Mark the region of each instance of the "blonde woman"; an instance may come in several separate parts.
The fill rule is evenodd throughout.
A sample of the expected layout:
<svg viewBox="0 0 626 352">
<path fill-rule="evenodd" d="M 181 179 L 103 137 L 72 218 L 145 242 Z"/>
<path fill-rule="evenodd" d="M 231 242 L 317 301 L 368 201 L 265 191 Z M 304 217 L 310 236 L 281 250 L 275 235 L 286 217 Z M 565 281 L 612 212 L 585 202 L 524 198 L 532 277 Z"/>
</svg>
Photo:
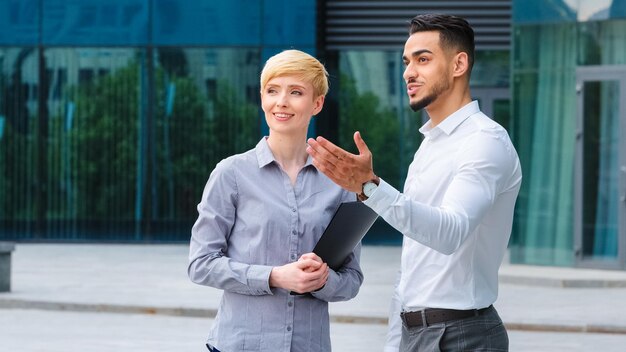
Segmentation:
<svg viewBox="0 0 626 352">
<path fill-rule="evenodd" d="M 333 270 L 311 251 L 340 203 L 355 200 L 355 194 L 343 190 L 315 168 L 306 151 L 307 130 L 312 117 L 321 111 L 328 88 L 328 75 L 323 65 L 315 58 L 299 50 L 287 50 L 269 58 L 261 74 L 261 101 L 270 135 L 262 138 L 253 150 L 221 160 L 210 175 L 198 207 L 199 216 L 192 229 L 188 273 L 192 282 L 224 290 L 217 316 L 206 343 L 210 351 L 331 351 L 329 328 L 328 302 L 348 300 L 356 296 L 363 279 L 359 262 L 360 246 L 356 247 L 338 271 Z M 294 295 L 289 292 L 306 293 L 302 295 Z"/>
</svg>

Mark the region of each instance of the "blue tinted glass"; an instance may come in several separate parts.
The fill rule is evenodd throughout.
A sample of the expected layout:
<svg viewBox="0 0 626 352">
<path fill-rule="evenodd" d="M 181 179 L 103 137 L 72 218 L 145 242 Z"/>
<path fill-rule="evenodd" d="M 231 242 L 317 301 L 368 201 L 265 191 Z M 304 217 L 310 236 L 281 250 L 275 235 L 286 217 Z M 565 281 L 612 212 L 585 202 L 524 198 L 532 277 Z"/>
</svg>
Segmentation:
<svg viewBox="0 0 626 352">
<path fill-rule="evenodd" d="M 626 18 L 626 0 L 562 0 L 547 1 L 543 0 L 513 0 L 513 18 L 515 23 L 542 23 L 577 22 L 596 21 L 610 19 Z"/>
<path fill-rule="evenodd" d="M 614 19 L 619 18 L 626 18 L 626 0 L 613 0 L 612 4 L 611 4 L 609 16 Z"/>
<path fill-rule="evenodd" d="M 75 45 L 86 44 L 91 46 L 96 45 L 139 45 L 148 43 L 148 34 L 147 30 L 149 6 L 147 1 L 143 0 L 43 0 L 43 44 L 58 45 Z"/>
<path fill-rule="evenodd" d="M 39 17 L 39 11 L 38 0 L 0 0 L 0 45 L 12 45 L 37 44 L 39 37 L 38 25 Z"/>
<path fill-rule="evenodd" d="M 285 44 L 307 46 L 314 46 L 316 33 L 316 0 L 310 0 L 292 1 L 290 0 L 264 0 L 263 37 L 263 41 L 265 45 L 276 45 Z"/>
<path fill-rule="evenodd" d="M 513 0 L 513 19 L 515 23 L 533 23 L 556 22 L 560 22 L 577 21 L 577 10 L 571 5 L 572 1 L 567 2 L 562 0 L 549 1 L 541 0 Z"/>
<path fill-rule="evenodd" d="M 188 1 L 170 0 L 156 0 L 152 3 L 154 7 L 153 42 L 158 45 L 259 45 L 261 36 L 261 20 L 260 16 L 261 2 L 256 0 L 221 1 L 207 0 Z"/>
</svg>

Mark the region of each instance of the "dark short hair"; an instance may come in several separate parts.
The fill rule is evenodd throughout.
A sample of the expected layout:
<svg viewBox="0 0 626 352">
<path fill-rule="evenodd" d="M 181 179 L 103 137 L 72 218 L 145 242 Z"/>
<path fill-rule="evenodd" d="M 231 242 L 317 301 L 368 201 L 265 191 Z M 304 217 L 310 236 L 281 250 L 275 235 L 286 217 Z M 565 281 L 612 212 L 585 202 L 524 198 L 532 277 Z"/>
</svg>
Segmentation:
<svg viewBox="0 0 626 352">
<path fill-rule="evenodd" d="M 475 47 L 474 38 L 474 31 L 466 20 L 460 17 L 442 14 L 421 14 L 414 17 L 410 23 L 409 35 L 419 32 L 428 31 L 438 31 L 440 35 L 440 41 L 442 49 L 455 49 L 467 53 L 468 57 L 469 73 L 473 67 Z"/>
</svg>

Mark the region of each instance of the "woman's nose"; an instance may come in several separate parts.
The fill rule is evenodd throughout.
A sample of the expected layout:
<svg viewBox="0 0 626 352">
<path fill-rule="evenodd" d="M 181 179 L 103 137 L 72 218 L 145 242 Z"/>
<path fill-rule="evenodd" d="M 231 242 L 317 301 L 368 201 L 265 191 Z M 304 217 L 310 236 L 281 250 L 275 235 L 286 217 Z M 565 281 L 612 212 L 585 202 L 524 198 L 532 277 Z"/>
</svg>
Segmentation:
<svg viewBox="0 0 626 352">
<path fill-rule="evenodd" d="M 285 95 L 284 94 L 280 94 L 277 98 L 276 103 L 276 105 L 282 107 L 287 106 L 287 100 Z"/>
</svg>

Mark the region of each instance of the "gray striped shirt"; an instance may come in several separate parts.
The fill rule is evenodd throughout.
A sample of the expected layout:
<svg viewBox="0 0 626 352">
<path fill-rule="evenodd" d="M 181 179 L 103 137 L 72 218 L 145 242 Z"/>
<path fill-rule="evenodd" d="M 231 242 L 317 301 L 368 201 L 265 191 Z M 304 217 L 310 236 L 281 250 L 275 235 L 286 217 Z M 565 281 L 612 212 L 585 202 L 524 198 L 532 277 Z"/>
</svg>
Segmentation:
<svg viewBox="0 0 626 352">
<path fill-rule="evenodd" d="M 253 150 L 220 161 L 210 176 L 198 207 L 199 216 L 192 229 L 188 274 L 193 282 L 224 290 L 218 313 L 207 342 L 221 351 L 330 351 L 328 302 L 348 300 L 356 296 L 363 279 L 359 263 L 360 245 L 356 247 L 338 272 L 332 270 L 325 286 L 311 295 L 293 296 L 283 289 L 268 287 L 271 268 L 296 261 L 302 254 L 311 252 L 340 203 L 355 200 L 355 195 L 341 189 L 315 168 L 309 157 L 293 186 L 274 158 L 264 137 Z"/>
</svg>

